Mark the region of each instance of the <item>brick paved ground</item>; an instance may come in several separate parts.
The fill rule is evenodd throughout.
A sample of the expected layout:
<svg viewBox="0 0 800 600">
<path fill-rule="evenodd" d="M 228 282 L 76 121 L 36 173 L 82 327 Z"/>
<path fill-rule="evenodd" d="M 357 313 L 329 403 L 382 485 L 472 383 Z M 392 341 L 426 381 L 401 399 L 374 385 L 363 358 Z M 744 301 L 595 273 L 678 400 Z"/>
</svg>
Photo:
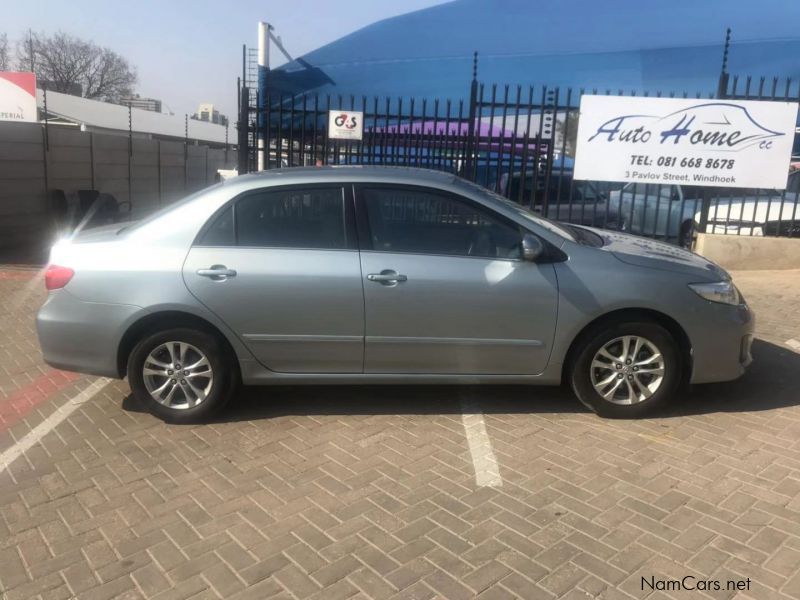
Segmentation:
<svg viewBox="0 0 800 600">
<path fill-rule="evenodd" d="M 800 598 L 800 356 L 782 344 L 791 337 L 800 340 L 800 271 L 736 273 L 737 281 L 758 314 L 757 361 L 746 378 L 734 383 L 697 387 L 664 416 L 636 422 L 604 421 L 588 413 L 564 391 L 542 388 L 318 388 L 249 390 L 220 422 L 199 426 L 167 426 L 137 408 L 122 382 L 113 382 L 0 475 L 0 589 L 6 598 L 411 598 L 732 598 L 736 592 L 687 593 L 641 590 L 641 578 L 751 579 L 749 591 L 738 592 L 737 599 Z M 0 451 L 8 448 L 92 380 L 70 380 L 40 364 L 31 318 L 43 295 L 31 273 L 0 267 Z M 481 406 L 502 479 L 502 487 L 477 487 L 460 413 L 461 401 Z"/>
</svg>

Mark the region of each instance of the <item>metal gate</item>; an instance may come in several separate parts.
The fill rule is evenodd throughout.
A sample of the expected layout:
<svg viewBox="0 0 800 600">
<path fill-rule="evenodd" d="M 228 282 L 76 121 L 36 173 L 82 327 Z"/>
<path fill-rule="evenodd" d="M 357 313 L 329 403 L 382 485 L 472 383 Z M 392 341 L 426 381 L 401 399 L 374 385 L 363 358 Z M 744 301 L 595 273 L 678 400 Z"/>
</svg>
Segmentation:
<svg viewBox="0 0 800 600">
<path fill-rule="evenodd" d="M 262 100 L 247 86 L 240 88 L 239 173 L 296 166 L 333 165 L 397 165 L 448 171 L 493 190 L 545 216 L 567 222 L 626 231 L 689 246 L 696 231 L 742 235 L 800 236 L 800 212 L 797 208 L 800 189 L 800 172 L 791 178 L 788 190 L 731 190 L 686 186 L 575 181 L 572 176 L 580 99 L 584 93 L 626 95 L 624 90 L 577 90 L 543 86 L 486 85 L 477 80 L 477 53 L 467 100 L 360 97 L 341 95 L 268 95 Z M 732 77 L 723 72 L 717 96 L 741 99 L 800 100 L 800 87 L 796 82 Z M 363 111 L 363 137 L 359 141 L 328 138 L 328 114 L 330 110 Z"/>
</svg>

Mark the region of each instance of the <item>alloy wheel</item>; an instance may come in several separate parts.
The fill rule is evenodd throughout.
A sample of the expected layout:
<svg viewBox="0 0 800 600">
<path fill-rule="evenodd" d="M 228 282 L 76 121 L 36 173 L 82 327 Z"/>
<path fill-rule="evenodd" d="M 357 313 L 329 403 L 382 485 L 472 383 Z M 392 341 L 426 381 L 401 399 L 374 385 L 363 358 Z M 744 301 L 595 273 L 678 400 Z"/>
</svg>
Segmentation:
<svg viewBox="0 0 800 600">
<path fill-rule="evenodd" d="M 170 341 L 159 345 L 150 352 L 144 362 L 142 370 L 144 384 L 150 396 L 160 404 L 173 409 L 186 409 L 193 408 L 203 402 L 211 391 L 213 383 L 213 373 L 210 361 L 196 346 L 184 342 Z"/>
<path fill-rule="evenodd" d="M 661 351 L 654 343 L 644 337 L 629 335 L 616 338 L 603 345 L 596 353 L 591 363 L 590 370 L 591 382 L 596 392 L 604 399 L 615 404 L 630 405 L 645 401 L 656 392 L 664 380 L 665 364 Z"/>
</svg>

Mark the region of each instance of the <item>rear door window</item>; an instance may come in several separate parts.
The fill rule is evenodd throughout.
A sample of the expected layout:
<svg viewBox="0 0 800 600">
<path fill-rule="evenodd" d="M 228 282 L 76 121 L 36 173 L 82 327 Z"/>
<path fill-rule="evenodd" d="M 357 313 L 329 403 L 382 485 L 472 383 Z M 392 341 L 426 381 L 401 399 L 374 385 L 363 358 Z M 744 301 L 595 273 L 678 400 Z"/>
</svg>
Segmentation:
<svg viewBox="0 0 800 600">
<path fill-rule="evenodd" d="M 197 245 L 202 246 L 216 246 L 227 247 L 235 245 L 235 236 L 233 214 L 233 205 L 229 204 L 222 212 L 217 215 L 201 235 Z"/>
<path fill-rule="evenodd" d="M 238 246 L 321 249 L 347 249 L 344 196 L 342 187 L 322 187 L 304 188 L 299 187 L 274 190 L 266 190 L 248 194 L 235 204 L 236 235 Z"/>
<path fill-rule="evenodd" d="M 236 246 L 265 248 L 340 249 L 355 248 L 355 238 L 351 226 L 344 225 L 353 215 L 346 210 L 344 189 L 339 186 L 316 187 L 268 188 L 249 192 L 233 201 L 210 221 L 201 233 L 196 244 L 200 246 Z"/>
</svg>

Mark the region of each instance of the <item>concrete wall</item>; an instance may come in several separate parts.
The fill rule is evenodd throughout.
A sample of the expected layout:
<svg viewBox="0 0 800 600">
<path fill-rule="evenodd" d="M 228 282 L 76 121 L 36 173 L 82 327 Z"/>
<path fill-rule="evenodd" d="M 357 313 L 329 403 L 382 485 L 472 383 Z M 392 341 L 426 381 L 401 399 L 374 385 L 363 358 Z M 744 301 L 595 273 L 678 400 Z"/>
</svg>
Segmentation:
<svg viewBox="0 0 800 600">
<path fill-rule="evenodd" d="M 40 222 L 45 211 L 46 185 L 43 136 L 41 128 L 24 124 L 10 123 L 0 123 L 0 246 L 12 242 L 16 231 L 25 232 L 35 229 Z"/>
<path fill-rule="evenodd" d="M 235 168 L 235 150 L 212 149 L 204 146 L 140 138 L 133 138 L 131 152 L 128 136 L 82 132 L 76 129 L 54 126 L 49 127 L 49 151 L 46 147 L 43 126 L 33 123 L 0 122 L 0 248 L 45 240 L 54 225 L 49 191 L 61 189 L 67 193 L 92 189 L 111 194 L 120 202 L 131 200 L 134 214 L 143 215 L 213 183 L 217 168 Z"/>
<path fill-rule="evenodd" d="M 800 238 L 769 237 L 703 234 L 698 234 L 694 251 L 728 270 L 789 269 L 800 269 Z"/>
</svg>

